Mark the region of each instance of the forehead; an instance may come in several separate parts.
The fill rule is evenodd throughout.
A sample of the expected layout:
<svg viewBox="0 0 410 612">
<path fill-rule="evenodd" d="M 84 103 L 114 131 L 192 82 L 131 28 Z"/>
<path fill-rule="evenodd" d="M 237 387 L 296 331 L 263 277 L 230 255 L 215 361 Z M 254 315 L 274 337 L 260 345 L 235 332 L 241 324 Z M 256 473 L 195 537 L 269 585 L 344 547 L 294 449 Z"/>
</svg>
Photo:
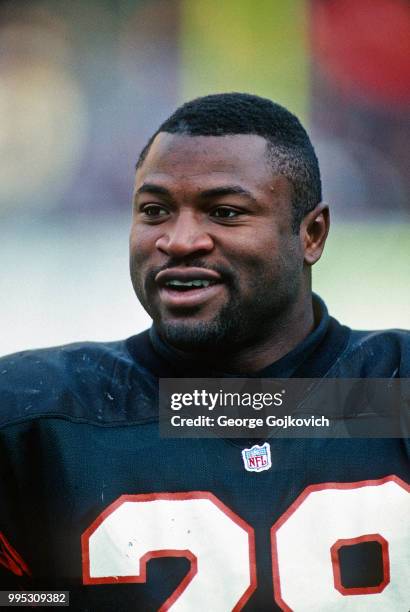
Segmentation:
<svg viewBox="0 0 410 612">
<path fill-rule="evenodd" d="M 258 135 L 201 136 L 194 136 L 175 134 L 170 134 L 162 132 L 156 136 L 143 163 L 137 172 L 136 180 L 137 184 L 153 175 L 180 179 L 184 178 L 200 181 L 212 176 L 216 178 L 229 177 L 256 182 L 273 179 L 273 172 L 267 160 L 266 151 L 267 141 Z"/>
</svg>

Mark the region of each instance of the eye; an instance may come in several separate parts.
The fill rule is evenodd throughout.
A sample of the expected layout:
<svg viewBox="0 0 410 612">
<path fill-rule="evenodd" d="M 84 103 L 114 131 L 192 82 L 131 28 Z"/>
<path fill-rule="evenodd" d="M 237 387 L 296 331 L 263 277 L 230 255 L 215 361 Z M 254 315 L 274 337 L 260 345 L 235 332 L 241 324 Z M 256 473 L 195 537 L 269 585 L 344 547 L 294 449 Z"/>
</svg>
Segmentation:
<svg viewBox="0 0 410 612">
<path fill-rule="evenodd" d="M 220 206 L 218 207 L 211 212 L 212 216 L 217 218 L 224 219 L 232 219 L 236 218 L 242 214 L 239 210 L 226 206 Z"/>
<path fill-rule="evenodd" d="M 147 217 L 153 219 L 157 219 L 165 216 L 168 214 L 168 210 L 162 206 L 157 204 L 146 204 L 140 207 L 140 211 Z"/>
</svg>

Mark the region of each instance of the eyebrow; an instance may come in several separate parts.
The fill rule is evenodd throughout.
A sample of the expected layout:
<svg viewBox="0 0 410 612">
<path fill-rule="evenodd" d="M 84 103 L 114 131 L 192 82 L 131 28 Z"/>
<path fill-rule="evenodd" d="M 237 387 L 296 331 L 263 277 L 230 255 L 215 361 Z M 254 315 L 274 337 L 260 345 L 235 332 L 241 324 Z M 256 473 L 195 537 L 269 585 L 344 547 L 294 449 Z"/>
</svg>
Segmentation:
<svg viewBox="0 0 410 612">
<path fill-rule="evenodd" d="M 202 199 L 220 197 L 232 195 L 237 195 L 244 196 L 255 202 L 255 197 L 249 191 L 238 185 L 225 185 L 227 186 L 211 188 L 200 192 L 199 197 Z M 172 198 L 171 192 L 166 187 L 151 183 L 145 183 L 135 191 L 136 196 L 143 193 L 148 193 L 165 196 Z"/>
<path fill-rule="evenodd" d="M 170 191 L 166 188 L 155 184 L 149 183 L 144 183 L 143 185 L 136 190 L 135 195 L 138 195 L 144 193 L 149 193 L 171 197 L 171 195 Z"/>
<path fill-rule="evenodd" d="M 205 190 L 200 193 L 200 198 L 205 198 L 220 197 L 232 195 L 237 195 L 244 196 L 248 198 L 253 201 L 255 201 L 254 196 L 249 191 L 238 185 L 229 185 L 222 187 L 218 187 Z"/>
</svg>

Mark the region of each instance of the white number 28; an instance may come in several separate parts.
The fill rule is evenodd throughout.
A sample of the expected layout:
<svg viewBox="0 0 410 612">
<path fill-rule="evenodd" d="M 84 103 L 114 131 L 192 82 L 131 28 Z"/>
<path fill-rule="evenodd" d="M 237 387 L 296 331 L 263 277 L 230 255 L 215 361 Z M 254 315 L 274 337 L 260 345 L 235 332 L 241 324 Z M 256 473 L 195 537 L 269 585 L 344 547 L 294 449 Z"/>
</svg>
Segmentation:
<svg viewBox="0 0 410 612">
<path fill-rule="evenodd" d="M 307 487 L 271 529 L 273 579 L 276 603 L 283 611 L 387 611 L 408 612 L 410 599 L 410 487 L 394 475 L 378 480 L 349 483 L 328 483 Z M 161 606 L 160 611 L 184 612 L 201 611 L 225 612 L 241 610 L 257 587 L 256 578 L 254 531 L 249 525 L 210 492 L 185 492 L 122 496 L 103 512 L 82 535 L 84 584 L 131 582 L 146 582 L 146 561 L 158 557 L 186 557 L 190 562 L 190 569 L 177 588 Z M 379 586 L 345 589 L 341 583 L 337 551 L 340 546 L 365 541 L 377 541 L 382 545 L 383 579 Z"/>
</svg>

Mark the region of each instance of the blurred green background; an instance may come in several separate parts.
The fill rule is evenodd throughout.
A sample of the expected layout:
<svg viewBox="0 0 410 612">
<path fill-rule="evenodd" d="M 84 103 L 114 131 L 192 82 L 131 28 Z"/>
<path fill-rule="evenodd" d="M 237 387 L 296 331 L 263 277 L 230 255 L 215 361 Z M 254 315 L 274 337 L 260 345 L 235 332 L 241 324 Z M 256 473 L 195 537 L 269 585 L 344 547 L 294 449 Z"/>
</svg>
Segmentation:
<svg viewBox="0 0 410 612">
<path fill-rule="evenodd" d="M 410 8 L 403 0 L 227 0 L 100 0 L 63 2 L 59 0 L 0 2 L 0 222 L 2 226 L 0 292 L 0 354 L 27 348 L 87 339 L 105 340 L 128 336 L 146 327 L 150 321 L 135 299 L 128 279 L 127 236 L 135 159 L 151 133 L 174 108 L 187 99 L 212 92 L 245 91 L 275 99 L 297 114 L 308 128 L 320 161 L 325 198 L 331 206 L 333 224 L 326 252 L 314 271 L 314 288 L 325 298 L 332 314 L 351 326 L 365 328 L 410 327 L 410 221 L 409 194 Z"/>
</svg>

